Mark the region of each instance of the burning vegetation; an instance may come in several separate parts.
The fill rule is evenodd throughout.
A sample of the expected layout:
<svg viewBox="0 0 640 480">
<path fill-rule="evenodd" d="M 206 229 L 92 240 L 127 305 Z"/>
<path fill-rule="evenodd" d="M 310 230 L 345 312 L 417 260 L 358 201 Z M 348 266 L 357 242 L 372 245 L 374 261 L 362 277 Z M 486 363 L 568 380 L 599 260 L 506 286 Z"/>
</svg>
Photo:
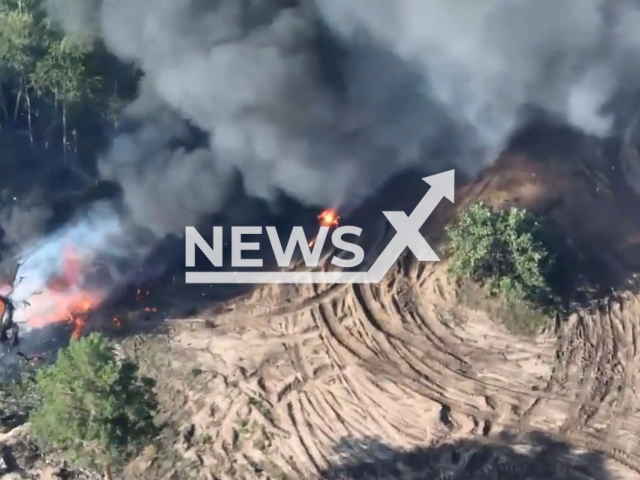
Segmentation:
<svg viewBox="0 0 640 480">
<path fill-rule="evenodd" d="M 76 340 L 82 337 L 91 315 L 103 304 L 107 289 L 93 288 L 87 280 L 87 276 L 95 263 L 92 255 L 84 255 L 76 249 L 67 246 L 63 251 L 59 266 L 56 272 L 44 281 L 29 282 L 31 270 L 28 257 L 16 267 L 13 278 L 0 288 L 3 295 L 16 313 L 17 324 L 25 324 L 27 329 L 40 328 L 53 324 L 68 322 L 72 328 L 71 338 Z M 157 313 L 158 309 L 153 306 L 144 305 L 150 296 L 150 289 L 140 287 L 135 291 L 135 300 L 141 305 L 139 310 L 148 313 Z M 122 316 L 109 315 L 111 327 L 120 328 L 124 324 Z M 0 317 L 4 318 L 8 305 L 0 301 Z M 21 274 L 24 264 L 26 272 Z"/>
<path fill-rule="evenodd" d="M 24 306 L 23 316 L 30 327 L 39 327 L 67 320 L 73 327 L 72 338 L 77 339 L 81 336 L 90 312 L 100 305 L 105 296 L 99 292 L 85 287 L 85 274 L 92 259 L 83 256 L 73 248 L 67 247 L 64 251 L 59 273 L 49 278 L 44 288 L 33 293 L 28 299 L 28 304 Z"/>
</svg>

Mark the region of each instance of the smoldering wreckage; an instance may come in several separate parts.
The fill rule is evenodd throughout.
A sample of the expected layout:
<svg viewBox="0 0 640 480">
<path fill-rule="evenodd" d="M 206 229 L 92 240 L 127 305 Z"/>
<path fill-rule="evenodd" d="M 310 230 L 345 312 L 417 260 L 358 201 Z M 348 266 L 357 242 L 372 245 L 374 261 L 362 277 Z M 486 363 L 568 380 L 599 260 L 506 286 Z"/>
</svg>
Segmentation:
<svg viewBox="0 0 640 480">
<path fill-rule="evenodd" d="M 640 0 L 401 0 L 221 0 L 205 2 L 194 0 L 42 0 L 48 15 L 70 35 L 89 34 L 124 62 L 134 63 L 143 73 L 137 98 L 121 113 L 125 126 L 113 137 L 110 148 L 96 160 L 97 180 L 118 183 L 120 195 L 82 207 L 71 221 L 52 232 L 33 233 L 11 254 L 19 265 L 8 292 L 0 301 L 4 305 L 0 341 L 18 342 L 18 324 L 23 335 L 49 324 L 75 318 L 100 306 L 119 285 L 139 281 L 140 264 L 166 239 L 182 234 L 185 226 L 206 223 L 214 213 L 236 223 L 263 214 L 265 206 L 273 215 L 286 217 L 282 197 L 308 208 L 330 208 L 344 217 L 376 193 L 378 187 L 396 174 L 413 168 L 423 175 L 454 167 L 459 177 L 471 177 L 489 166 L 515 135 L 534 121 L 570 126 L 586 135 L 603 139 L 627 137 L 639 107 L 635 87 L 640 76 Z M 102 266 L 96 281 L 95 265 Z"/>
</svg>

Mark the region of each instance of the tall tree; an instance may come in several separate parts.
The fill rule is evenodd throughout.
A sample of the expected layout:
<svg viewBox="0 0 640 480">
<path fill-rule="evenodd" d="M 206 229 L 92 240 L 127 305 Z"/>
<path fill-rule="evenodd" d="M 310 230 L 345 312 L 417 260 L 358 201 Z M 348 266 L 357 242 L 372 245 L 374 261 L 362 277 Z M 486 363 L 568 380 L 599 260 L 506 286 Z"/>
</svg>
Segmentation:
<svg viewBox="0 0 640 480">
<path fill-rule="evenodd" d="M 36 141 L 34 137 L 40 137 L 46 145 L 51 132 L 60 132 L 65 157 L 70 146 L 69 133 L 75 133 L 78 126 L 86 123 L 87 111 L 97 120 L 111 118 L 109 109 L 118 104 L 117 97 L 123 94 L 130 97 L 137 78 L 135 70 L 118 62 L 98 43 L 91 39 L 66 36 L 59 27 L 48 19 L 41 8 L 41 0 L 0 0 L 0 126 L 7 121 L 27 128 L 33 145 Z M 34 128 L 34 118 L 38 119 L 38 127 Z"/>
</svg>

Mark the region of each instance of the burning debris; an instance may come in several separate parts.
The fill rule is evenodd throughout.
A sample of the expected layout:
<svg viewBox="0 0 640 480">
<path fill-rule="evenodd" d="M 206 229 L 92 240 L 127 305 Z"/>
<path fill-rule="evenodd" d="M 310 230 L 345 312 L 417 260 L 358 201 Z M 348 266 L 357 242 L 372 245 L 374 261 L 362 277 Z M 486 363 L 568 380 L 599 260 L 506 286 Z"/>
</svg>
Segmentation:
<svg viewBox="0 0 640 480">
<path fill-rule="evenodd" d="M 340 221 L 340 217 L 338 214 L 336 209 L 332 208 L 327 208 L 322 211 L 318 216 L 318 221 L 320 228 L 325 227 L 334 228 L 338 226 Z M 316 242 L 316 238 L 314 238 L 308 242 L 309 247 L 313 247 Z"/>
<path fill-rule="evenodd" d="M 2 305 L 2 310 L 0 313 L 0 342 L 4 343 L 10 340 L 11 346 L 16 346 L 19 342 L 19 328 L 18 324 L 14 322 L 14 315 L 16 307 L 12 299 L 4 295 L 0 295 L 0 302 Z"/>
<path fill-rule="evenodd" d="M 335 209 L 330 208 L 324 210 L 319 214 L 318 218 L 320 227 L 325 226 L 333 228 L 339 226 L 340 217 Z"/>
<path fill-rule="evenodd" d="M 73 326 L 72 338 L 79 338 L 82 333 L 88 314 L 101 303 L 102 298 L 89 289 L 82 288 L 84 277 L 88 269 L 88 261 L 72 248 L 67 246 L 64 250 L 60 271 L 49 278 L 45 284 L 45 288 L 38 291 L 28 309 L 24 312 L 26 317 L 26 323 L 33 327 L 41 326 L 52 323 L 68 320 Z"/>
<path fill-rule="evenodd" d="M 18 256 L 19 261 L 6 285 L 0 289 L 0 313 L 2 317 L 0 340 L 10 339 L 13 346 L 17 341 L 17 330 L 23 338 L 32 330 L 49 331 L 49 327 L 68 323 L 72 329 L 71 338 L 78 338 L 82 335 L 93 312 L 100 307 L 107 296 L 118 283 L 128 279 L 121 272 L 128 272 L 127 267 L 118 267 L 131 251 L 131 246 L 122 241 L 126 238 L 121 223 L 121 217 L 111 209 L 94 206 L 81 218 L 32 245 Z M 57 339 L 35 336 L 38 342 Z M 108 243 L 110 254 L 106 255 Z"/>
</svg>

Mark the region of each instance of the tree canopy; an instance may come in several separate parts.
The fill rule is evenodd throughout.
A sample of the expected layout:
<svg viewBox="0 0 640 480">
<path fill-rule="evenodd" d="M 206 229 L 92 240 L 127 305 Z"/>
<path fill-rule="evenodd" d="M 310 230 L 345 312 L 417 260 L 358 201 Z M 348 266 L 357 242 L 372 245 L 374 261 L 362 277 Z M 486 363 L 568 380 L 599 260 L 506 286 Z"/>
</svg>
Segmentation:
<svg viewBox="0 0 640 480">
<path fill-rule="evenodd" d="M 32 143 L 37 143 L 44 131 L 57 130 L 65 149 L 69 146 L 67 135 L 87 123 L 87 115 L 97 118 L 113 118 L 111 108 L 120 103 L 114 100 L 121 95 L 131 95 L 135 87 L 137 76 L 135 67 L 117 62 L 95 39 L 68 36 L 54 23 L 48 19 L 43 11 L 39 0 L 0 0 L 0 127 L 8 123 L 28 130 Z"/>
</svg>

